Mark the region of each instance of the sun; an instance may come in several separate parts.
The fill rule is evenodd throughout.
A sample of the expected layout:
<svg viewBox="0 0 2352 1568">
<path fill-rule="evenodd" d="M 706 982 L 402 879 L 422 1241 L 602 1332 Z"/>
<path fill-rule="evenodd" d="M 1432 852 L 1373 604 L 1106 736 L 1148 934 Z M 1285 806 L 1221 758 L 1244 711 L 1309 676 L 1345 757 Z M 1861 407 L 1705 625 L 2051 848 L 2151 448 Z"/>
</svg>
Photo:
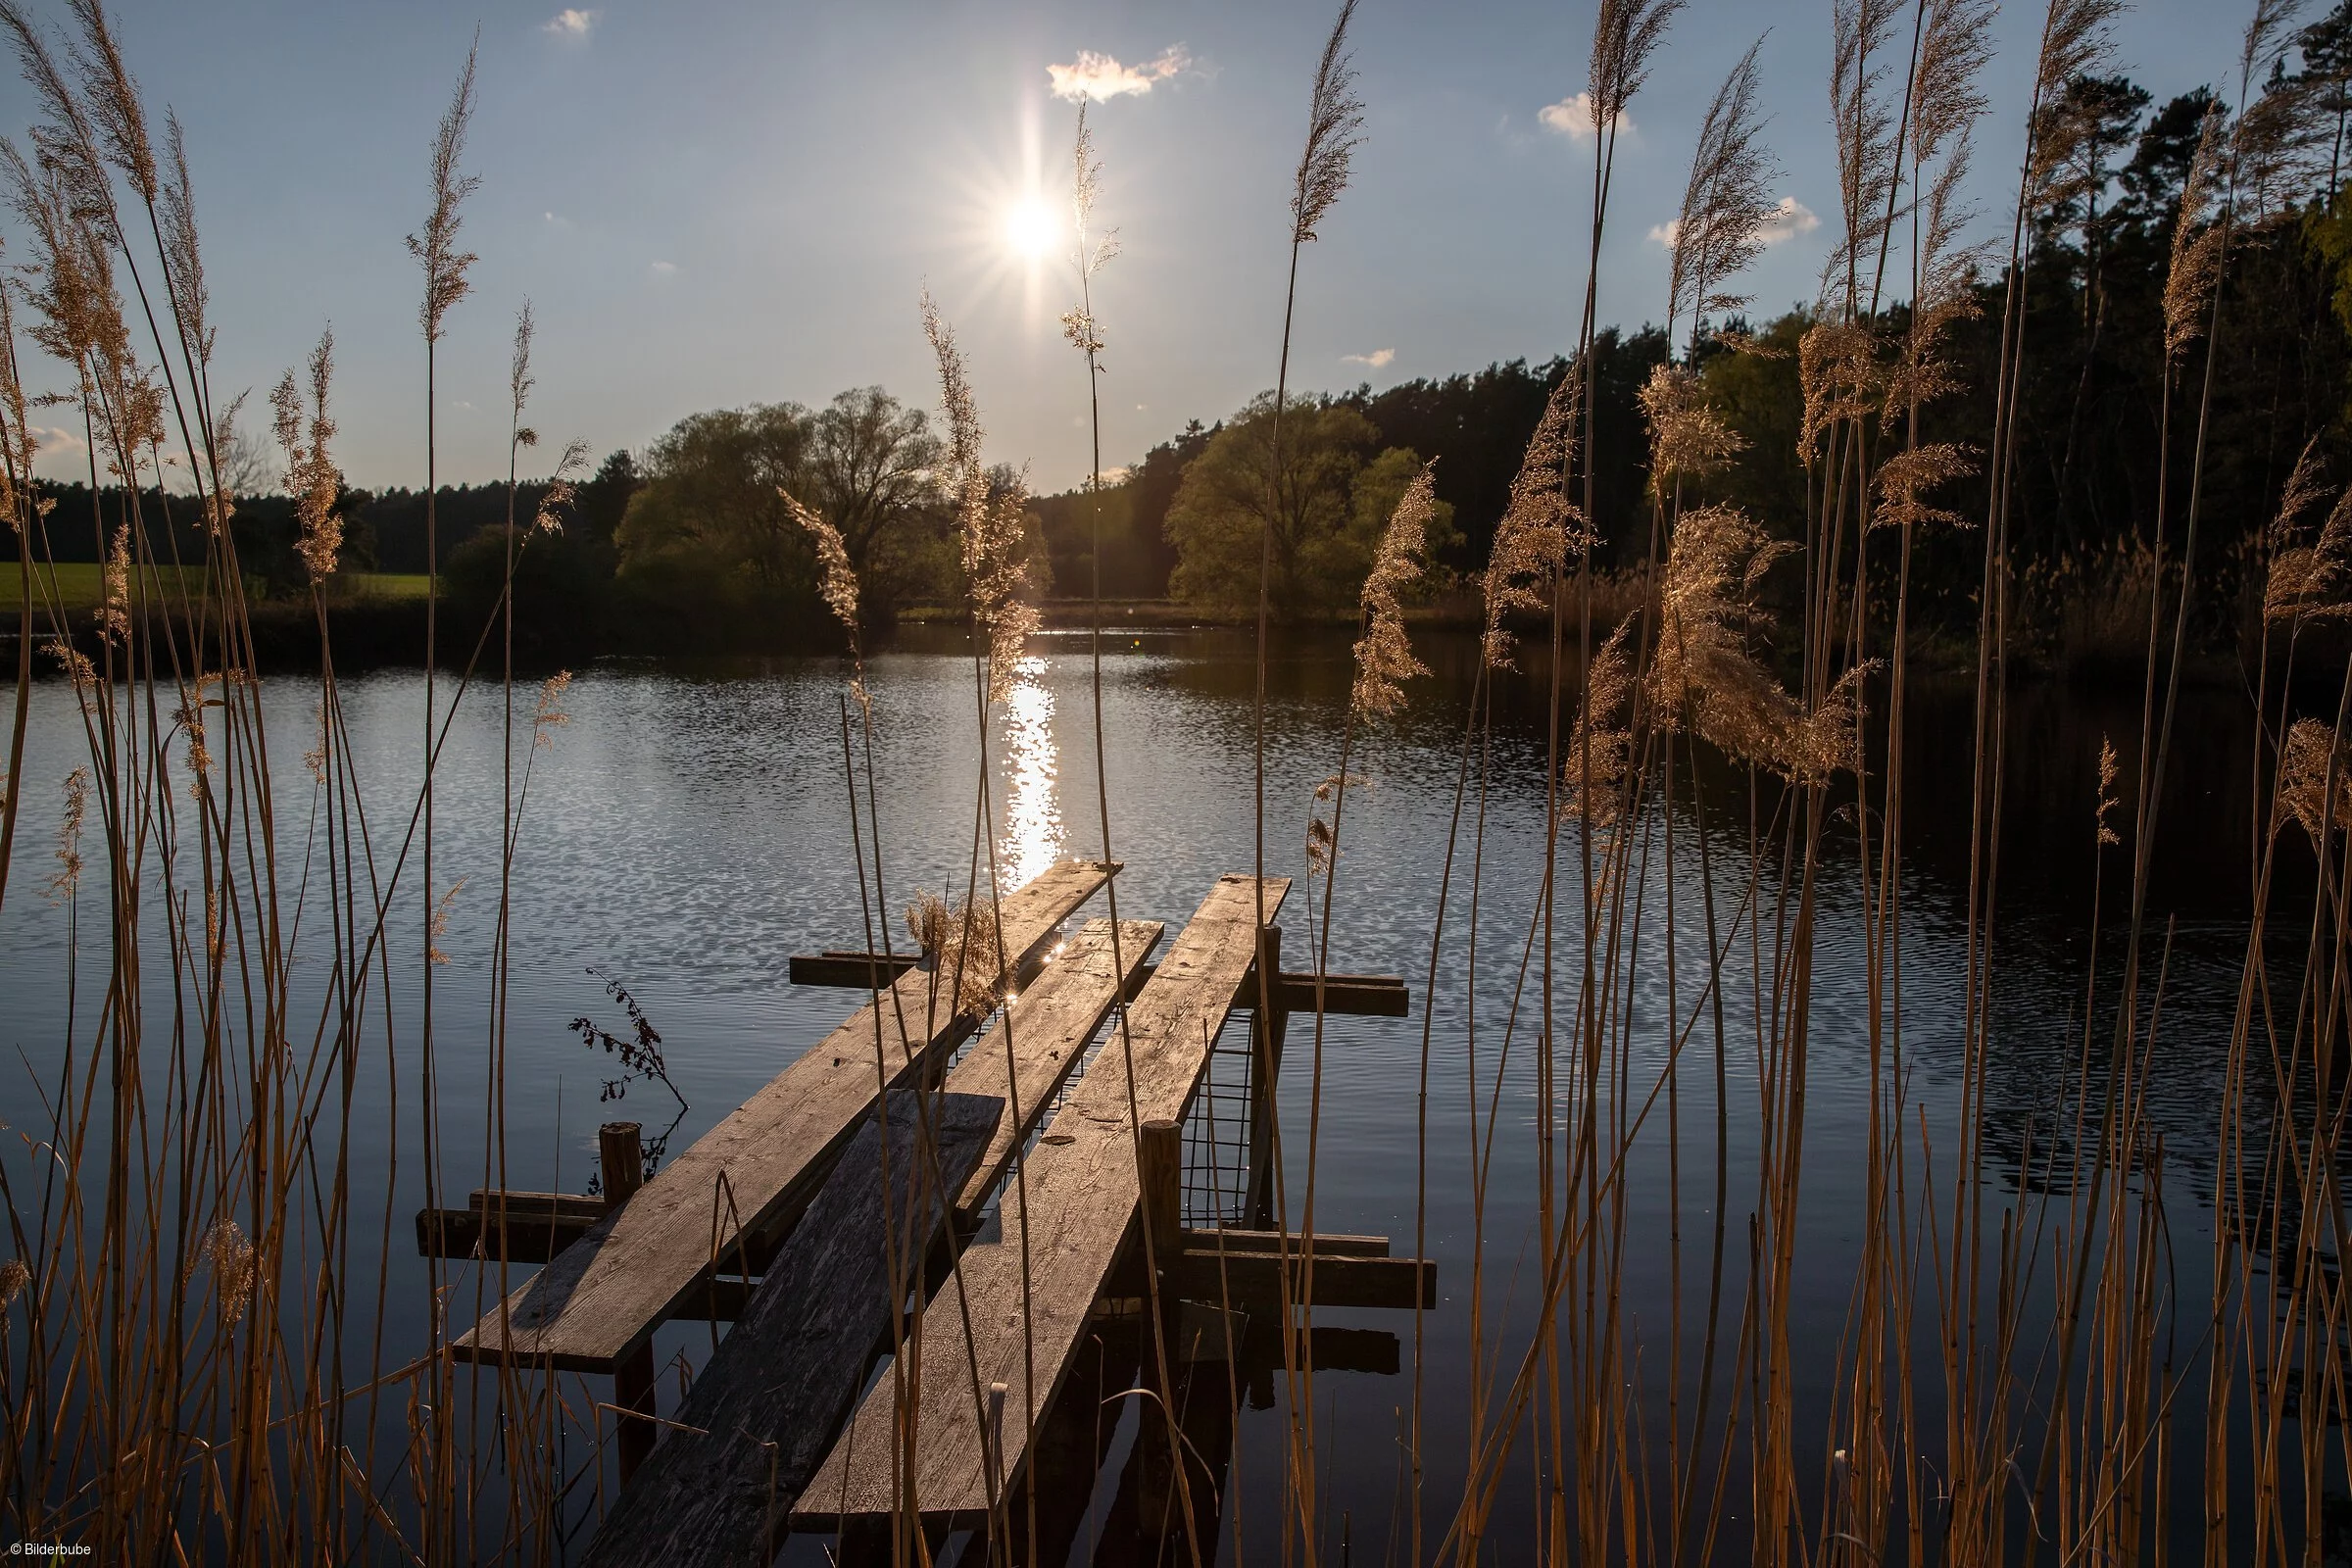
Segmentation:
<svg viewBox="0 0 2352 1568">
<path fill-rule="evenodd" d="M 1064 224 L 1060 215 L 1039 198 L 1032 196 L 1017 201 L 1004 213 L 1001 231 L 1004 243 L 1010 251 L 1032 262 L 1043 261 L 1063 239 Z"/>
</svg>

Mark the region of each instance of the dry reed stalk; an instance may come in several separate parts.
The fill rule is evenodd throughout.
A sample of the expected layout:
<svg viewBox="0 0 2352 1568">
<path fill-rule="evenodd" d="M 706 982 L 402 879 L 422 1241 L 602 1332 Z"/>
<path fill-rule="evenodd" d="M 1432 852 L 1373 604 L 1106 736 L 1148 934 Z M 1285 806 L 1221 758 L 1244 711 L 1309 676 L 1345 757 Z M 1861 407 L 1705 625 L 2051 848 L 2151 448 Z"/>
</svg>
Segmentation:
<svg viewBox="0 0 2352 1568">
<path fill-rule="evenodd" d="M 1269 484 L 1281 485 L 1283 430 L 1300 260 L 1304 245 L 1319 238 L 1320 227 L 1348 185 L 1353 153 L 1362 141 L 1364 106 L 1356 91 L 1356 74 L 1348 35 L 1357 0 L 1343 0 L 1319 59 L 1310 94 L 1306 132 L 1292 181 L 1288 272 L 1270 438 Z M 1269 504 L 1261 533 L 1253 707 L 1253 876 L 1256 888 L 1256 952 L 1261 973 L 1272 970 L 1263 889 L 1265 873 L 1265 718 L 1274 518 L 1278 509 Z M 1316 1539 L 1312 1399 L 1301 1399 L 1300 1369 L 1287 1335 L 1282 1352 L 1288 1418 L 1280 1512 L 1285 1555 L 1291 1553 L 1294 1529 L 1302 1530 L 1310 1554 Z M 1288 1200 L 1277 1128 L 1273 1170 L 1277 1222 L 1288 1231 Z M 1280 1298 L 1286 1319 L 1292 1308 L 1286 1266 Z"/>
<path fill-rule="evenodd" d="M 418 318 L 425 346 L 426 595 L 424 740 L 428 759 L 422 795 L 420 881 L 427 904 L 424 964 L 418 1029 L 422 1144 L 426 1203 L 438 1202 L 440 1175 L 435 1116 L 439 1094 L 432 1006 L 436 921 L 445 918 L 446 902 L 438 912 L 433 906 L 436 792 L 431 761 L 436 711 L 435 672 L 438 663 L 437 400 L 438 346 L 445 332 L 447 313 L 471 290 L 467 274 L 477 256 L 457 248 L 464 203 L 479 186 L 479 176 L 462 172 L 466 141 L 473 112 L 478 34 L 436 130 L 428 161 L 431 205 L 423 227 L 404 242 L 424 275 Z M 454 1372 L 443 1369 L 436 1378 L 435 1420 L 422 1434 L 431 1462 L 434 1496 L 452 1496 L 456 1487 L 454 1439 L 440 1416 L 454 1399 Z M 454 1553 L 456 1544 L 450 1520 L 428 1510 L 428 1550 Z M 428 1287 L 438 1298 L 441 1271 L 437 1260 L 428 1260 Z M 434 1315 L 434 1345 L 438 1345 L 439 1315 Z"/>
</svg>

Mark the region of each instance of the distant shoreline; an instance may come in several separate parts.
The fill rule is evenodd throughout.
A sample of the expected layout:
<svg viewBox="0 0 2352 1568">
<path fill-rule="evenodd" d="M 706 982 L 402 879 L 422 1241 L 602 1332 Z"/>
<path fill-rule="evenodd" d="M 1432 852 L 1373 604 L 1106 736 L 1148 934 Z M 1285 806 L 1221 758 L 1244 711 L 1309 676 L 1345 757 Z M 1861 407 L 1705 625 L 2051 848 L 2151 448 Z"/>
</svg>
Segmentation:
<svg viewBox="0 0 2352 1568">
<path fill-rule="evenodd" d="M 702 648 L 668 642 L 659 628 L 640 626 L 623 639 L 583 635 L 562 644 L 544 641 L 518 626 L 515 668 L 538 673 L 609 660 L 829 657 L 843 652 L 837 628 L 824 622 L 786 629 L 760 647 Z M 404 580 L 399 593 L 362 592 L 328 602 L 335 665 L 344 672 L 420 666 L 425 618 L 424 594 Z M 266 675 L 315 671 L 321 665 L 316 620 L 307 599 L 251 600 L 247 613 L 259 662 Z M 1255 633 L 1255 614 L 1159 599 L 1104 599 L 1102 624 L 1106 631 Z M 2012 681 L 2104 687 L 2139 684 L 2146 671 L 2138 659 L 2038 653 L 2021 647 L 2011 656 Z M 874 632 L 867 653 L 891 651 L 905 632 L 910 644 L 927 644 L 963 626 L 962 607 L 918 605 L 900 611 L 893 626 Z M 1405 612 L 1413 632 L 1457 637 L 1477 634 L 1484 626 L 1479 600 L 1460 594 Z M 483 667 L 496 667 L 500 647 L 477 623 L 464 623 L 445 597 L 439 635 L 443 668 L 462 668 L 479 645 Z M 1918 636 L 1907 663 L 1921 677 L 1976 675 L 1973 651 L 1947 638 Z M 2181 666 L 2182 679 L 2193 686 L 2238 684 L 2243 677 L 2237 654 L 2209 650 L 2191 653 Z M 1054 598 L 1039 605 L 1042 629 L 1058 634 L 1085 630 L 1096 624 L 1094 600 Z M 1278 637 L 1351 639 L 1352 618 L 1318 616 L 1275 622 Z M 67 608 L 76 648 L 94 660 L 101 656 L 93 605 Z M 0 662 L 14 662 L 18 649 L 20 613 L 14 605 L 0 605 Z M 1544 639 L 1544 620 L 1522 616 L 1511 627 L 1523 641 Z M 35 650 L 34 678 L 56 677 L 59 662 Z M 152 611 L 144 633 L 160 650 L 165 616 Z M 2321 657 L 2297 666 L 2303 676 L 2341 662 Z M 45 612 L 35 610 L 36 638 L 46 643 Z M 1615 618 L 1595 613 L 1596 627 Z"/>
</svg>

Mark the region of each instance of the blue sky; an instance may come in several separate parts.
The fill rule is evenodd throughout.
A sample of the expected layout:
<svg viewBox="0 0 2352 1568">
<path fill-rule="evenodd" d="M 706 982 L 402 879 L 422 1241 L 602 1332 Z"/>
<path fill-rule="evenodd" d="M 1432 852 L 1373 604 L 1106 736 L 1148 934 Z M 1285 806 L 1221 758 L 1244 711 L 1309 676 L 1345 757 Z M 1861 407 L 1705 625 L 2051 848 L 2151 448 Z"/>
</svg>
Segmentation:
<svg viewBox="0 0 2352 1568">
<path fill-rule="evenodd" d="M 967 347 L 995 460 L 1028 465 L 1039 489 L 1067 487 L 1086 471 L 1085 375 L 1056 321 L 1075 288 L 1058 245 L 1035 262 L 1006 239 L 1010 216 L 1032 199 L 1063 210 L 1074 106 L 1054 96 L 1051 70 L 1092 50 L 1156 80 L 1091 110 L 1105 177 L 1099 218 L 1119 229 L 1124 252 L 1102 273 L 1105 463 L 1130 463 L 1192 417 L 1215 419 L 1273 382 L 1280 334 L 1288 187 L 1330 5 L 1211 0 L 1008 5 L 903 0 L 826 7 L 720 0 L 611 1 L 592 7 L 118 2 L 116 24 L 151 102 L 175 107 L 187 129 L 220 336 L 215 386 L 252 389 L 255 428 L 268 388 L 331 320 L 338 344 L 339 461 L 361 486 L 421 482 L 423 418 L 417 273 L 401 241 L 425 217 L 427 143 L 478 21 L 480 104 L 466 162 L 482 184 L 466 211 L 465 244 L 482 257 L 444 340 L 442 473 L 453 480 L 504 476 L 507 359 L 514 310 L 528 297 L 539 320 L 534 422 L 549 443 L 639 448 L 688 413 L 757 401 L 817 402 L 871 382 L 926 406 L 934 390 L 915 304 L 927 284 Z M 1362 2 L 1354 31 L 1367 124 L 1353 184 L 1303 262 L 1293 383 L 1311 390 L 1443 374 L 1565 347 L 1583 280 L 1589 197 L 1587 151 L 1541 114 L 1583 86 L 1592 4 Z M 1808 298 L 1835 226 L 1836 172 L 1826 112 L 1830 0 L 1691 0 L 1632 114 L 1603 256 L 1602 318 L 1632 325 L 1662 316 L 1663 251 L 1648 233 L 1676 210 L 1697 121 L 1722 74 L 1759 34 L 1780 191 L 1821 221 L 1772 247 L 1747 280 L 1763 313 Z M 2242 6 L 2165 2 L 2126 15 L 2116 62 L 2162 98 L 2233 74 Z M 1977 182 L 1988 213 L 2007 208 L 2039 5 L 2004 14 Z M 32 107 L 13 78 L 0 88 L 0 128 L 17 135 Z M 77 470 L 80 454 L 61 444 L 43 470 Z"/>
</svg>

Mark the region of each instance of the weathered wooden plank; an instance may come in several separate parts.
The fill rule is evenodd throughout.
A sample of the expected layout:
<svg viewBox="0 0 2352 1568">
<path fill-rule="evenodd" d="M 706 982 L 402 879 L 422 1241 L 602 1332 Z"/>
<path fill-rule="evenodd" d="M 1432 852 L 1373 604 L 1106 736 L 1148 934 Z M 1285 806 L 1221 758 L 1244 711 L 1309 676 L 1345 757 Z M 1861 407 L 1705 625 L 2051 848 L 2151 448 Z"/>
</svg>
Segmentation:
<svg viewBox="0 0 2352 1568">
<path fill-rule="evenodd" d="M 1002 1120 L 1000 1098 L 948 1094 L 920 1102 L 914 1095 L 894 1098 L 889 1127 L 889 1209 L 884 1206 L 883 1128 L 870 1118 L 858 1132 L 730 1331 L 701 1372 L 662 1441 L 642 1464 L 597 1531 L 585 1557 L 589 1566 L 659 1563 L 680 1568 L 771 1561 L 779 1544 L 786 1510 L 858 1396 L 872 1353 L 888 1336 L 895 1301 L 886 1235 L 898 1240 L 897 1278 L 905 1280 L 943 1227 L 949 1195 L 966 1182 Z M 927 1116 L 930 1148 L 917 1144 Z"/>
<path fill-rule="evenodd" d="M 806 1204 L 878 1092 L 879 1081 L 906 1083 L 937 1053 L 967 1033 L 972 1021 L 954 1016 L 952 998 L 933 996 L 936 974 L 911 971 L 813 1047 L 658 1173 L 634 1198 L 491 1310 L 451 1348 L 453 1355 L 484 1361 L 514 1361 L 569 1370 L 609 1370 L 666 1319 L 710 1269 L 712 1236 L 731 1248 L 738 1225 L 747 1236 L 771 1237 Z M 1049 946 L 1060 925 L 1105 880 L 1106 868 L 1094 862 L 1060 861 L 1000 903 L 1004 947 L 1017 968 Z"/>
<path fill-rule="evenodd" d="M 982 1041 L 951 1071 L 944 1086 L 947 1092 L 1003 1097 L 1008 1112 L 956 1200 L 958 1216 L 969 1221 L 1032 1132 L 1043 1120 L 1054 1093 L 1083 1056 L 1086 1046 L 1114 1004 L 1125 979 L 1134 976 L 1160 939 L 1165 927 L 1157 921 L 1121 921 L 1116 964 L 1108 918 L 1090 920 L 1019 995 L 992 1034 Z"/>
<path fill-rule="evenodd" d="M 1094 1060 L 1026 1164 L 1026 1205 L 1009 1194 L 999 1207 L 1004 1240 L 966 1250 L 957 1284 L 945 1285 L 925 1312 L 912 1505 L 926 1517 L 969 1522 L 985 1518 L 996 1490 L 986 1472 L 971 1369 L 977 1364 L 979 1383 L 1004 1382 L 1011 1392 L 1004 1427 L 1004 1476 L 1018 1476 L 1030 1432 L 1050 1407 L 1138 1208 L 1135 1126 L 1141 1121 L 1181 1117 L 1200 1084 L 1213 1040 L 1252 960 L 1258 889 L 1250 877 L 1221 877 L 1129 1009 L 1126 1046 L 1114 1039 Z M 878 1385 L 795 1506 L 795 1518 L 815 1527 L 900 1508 L 892 1388 Z M 1268 878 L 1263 891 L 1268 911 L 1280 906 L 1289 880 Z"/>
</svg>

